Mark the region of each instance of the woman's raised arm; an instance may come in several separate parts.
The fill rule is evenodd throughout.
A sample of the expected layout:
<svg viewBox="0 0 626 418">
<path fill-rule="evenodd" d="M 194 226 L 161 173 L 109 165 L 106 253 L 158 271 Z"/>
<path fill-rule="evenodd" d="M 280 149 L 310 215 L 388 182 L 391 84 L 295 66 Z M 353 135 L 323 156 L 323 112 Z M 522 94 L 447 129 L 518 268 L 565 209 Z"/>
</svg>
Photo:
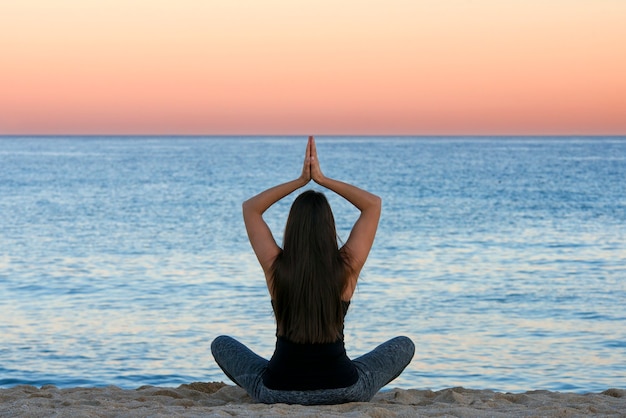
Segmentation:
<svg viewBox="0 0 626 418">
<path fill-rule="evenodd" d="M 329 189 L 343 197 L 359 209 L 361 213 L 353 227 L 349 237 L 342 249 L 346 254 L 354 273 L 349 286 L 344 293 L 343 300 L 349 300 L 355 288 L 359 273 L 366 261 L 374 241 L 380 216 L 382 203 L 381 198 L 369 192 L 347 183 L 332 179 L 323 175 L 320 166 L 314 139 L 310 136 L 309 141 L 310 146 L 311 178 L 318 184 Z"/>
<path fill-rule="evenodd" d="M 249 240 L 260 264 L 263 269 L 269 286 L 271 279 L 271 267 L 274 260 L 281 250 L 276 243 L 269 227 L 262 217 L 263 213 L 272 205 L 294 191 L 308 184 L 311 179 L 310 162 L 311 148 L 311 141 L 308 142 L 301 175 L 296 179 L 270 188 L 243 202 L 242 207 L 244 221 Z"/>
</svg>

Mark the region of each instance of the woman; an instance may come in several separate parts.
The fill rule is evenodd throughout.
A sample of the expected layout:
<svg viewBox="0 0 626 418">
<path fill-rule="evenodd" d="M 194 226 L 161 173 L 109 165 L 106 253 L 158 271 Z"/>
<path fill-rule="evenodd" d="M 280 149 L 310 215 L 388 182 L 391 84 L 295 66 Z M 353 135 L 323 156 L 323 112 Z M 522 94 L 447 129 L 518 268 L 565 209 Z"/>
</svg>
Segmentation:
<svg viewBox="0 0 626 418">
<path fill-rule="evenodd" d="M 211 347 L 216 362 L 232 381 L 245 389 L 252 398 L 262 403 L 333 404 L 357 401 L 368 401 L 384 386 L 399 375 L 410 362 L 414 353 L 414 345 L 408 337 L 398 337 L 388 341 L 367 354 L 353 360 L 347 357 L 343 340 L 344 317 L 357 284 L 357 280 L 374 240 L 381 211 L 381 198 L 349 184 L 325 177 L 320 169 L 314 138 L 309 136 L 302 172 L 299 178 L 266 190 L 243 203 L 243 215 L 249 240 L 264 272 L 277 323 L 277 339 L 275 352 L 268 362 L 231 337 L 221 336 L 215 339 Z M 282 249 L 277 245 L 269 228 L 262 216 L 269 206 L 312 181 L 344 197 L 361 211 L 345 245 L 339 248 L 332 211 L 324 195 L 314 191 L 306 191 L 296 198 L 291 208 L 285 229 Z"/>
</svg>

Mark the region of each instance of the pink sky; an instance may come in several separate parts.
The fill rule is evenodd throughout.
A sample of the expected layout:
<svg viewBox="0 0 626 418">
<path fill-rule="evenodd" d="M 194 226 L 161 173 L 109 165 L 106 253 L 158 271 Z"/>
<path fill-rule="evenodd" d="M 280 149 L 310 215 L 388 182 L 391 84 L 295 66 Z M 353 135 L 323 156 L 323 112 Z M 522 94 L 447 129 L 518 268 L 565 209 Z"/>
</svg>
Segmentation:
<svg viewBox="0 0 626 418">
<path fill-rule="evenodd" d="M 289 0 L 18 0 L 2 3 L 0 18 L 0 134 L 397 134 L 416 135 L 477 134 L 626 134 L 626 0 L 321 0 L 311 1 Z"/>
</svg>

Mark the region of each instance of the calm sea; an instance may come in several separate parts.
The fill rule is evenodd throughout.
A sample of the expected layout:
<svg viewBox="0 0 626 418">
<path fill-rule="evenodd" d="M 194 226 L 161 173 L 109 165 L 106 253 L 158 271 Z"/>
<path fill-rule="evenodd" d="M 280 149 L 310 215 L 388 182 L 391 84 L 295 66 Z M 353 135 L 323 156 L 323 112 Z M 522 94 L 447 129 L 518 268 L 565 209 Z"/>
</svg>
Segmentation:
<svg viewBox="0 0 626 418">
<path fill-rule="evenodd" d="M 626 387 L 626 138 L 420 138 L 369 138 L 318 137 L 318 151 L 325 174 L 363 187 L 383 197 L 383 213 L 378 235 L 347 317 L 346 344 L 350 356 L 358 356 L 394 335 L 409 335 L 418 347 L 413 363 L 391 386 L 438 389 L 451 386 L 508 391 L 539 389 L 581 392 Z M 55 384 L 60 387 L 117 385 L 128 389 L 144 385 L 174 386 L 194 381 L 227 380 L 211 357 L 209 345 L 216 335 L 231 334 L 264 356 L 271 356 L 274 342 L 274 321 L 262 274 L 246 238 L 240 210 L 241 202 L 255 193 L 299 174 L 307 138 L 230 137 L 226 138 L 104 138 L 3 138 L 0 144 L 0 386 Z M 340 235 L 345 239 L 358 214 L 349 204 L 329 193 Z M 268 210 L 267 218 L 279 243 L 292 195 Z"/>
</svg>

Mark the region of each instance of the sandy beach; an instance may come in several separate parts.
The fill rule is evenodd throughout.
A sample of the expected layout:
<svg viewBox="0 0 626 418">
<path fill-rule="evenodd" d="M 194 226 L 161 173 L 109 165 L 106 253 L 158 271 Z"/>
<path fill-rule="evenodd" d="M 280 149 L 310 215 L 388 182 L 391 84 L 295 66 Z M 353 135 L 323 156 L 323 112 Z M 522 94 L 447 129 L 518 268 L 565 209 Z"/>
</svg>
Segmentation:
<svg viewBox="0 0 626 418">
<path fill-rule="evenodd" d="M 223 417 L 228 416 L 261 417 L 287 416 L 306 417 L 320 416 L 329 417 L 574 417 L 592 416 L 613 417 L 626 417 L 626 389 L 609 389 L 600 393 L 579 394 L 544 391 L 530 391 L 517 394 L 459 388 L 451 388 L 438 391 L 407 389 L 397 389 L 381 392 L 369 403 L 352 403 L 329 406 L 271 405 L 257 404 L 240 388 L 220 382 L 201 383 L 197 382 L 173 388 L 147 386 L 128 390 L 112 386 L 101 388 L 72 388 L 62 389 L 49 385 L 40 388 L 24 385 L 0 390 L 0 417 L 26 417 L 111 417 L 115 416 L 134 417 Z"/>
</svg>

